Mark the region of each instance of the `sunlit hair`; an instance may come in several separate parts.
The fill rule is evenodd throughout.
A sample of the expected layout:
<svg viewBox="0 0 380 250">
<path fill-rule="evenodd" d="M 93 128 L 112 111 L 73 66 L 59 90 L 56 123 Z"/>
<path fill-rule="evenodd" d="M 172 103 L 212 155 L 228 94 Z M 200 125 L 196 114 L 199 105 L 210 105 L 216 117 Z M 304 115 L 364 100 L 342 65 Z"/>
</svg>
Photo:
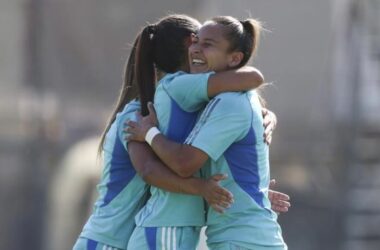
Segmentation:
<svg viewBox="0 0 380 250">
<path fill-rule="evenodd" d="M 219 16 L 211 19 L 209 22 L 215 23 L 223 26 L 223 35 L 229 43 L 229 52 L 236 52 L 234 51 L 242 52 L 244 56 L 243 57 L 239 65 L 236 66 L 237 69 L 247 64 L 252 55 L 254 55 L 258 46 L 258 44 L 262 27 L 259 21 L 253 19 L 249 19 L 242 21 L 240 21 L 233 17 L 229 16 Z"/>
<path fill-rule="evenodd" d="M 200 23 L 195 19 L 185 15 L 170 15 L 163 18 L 156 23 L 145 26 L 137 36 L 134 43 L 129 57 L 125 66 L 123 83 L 117 103 L 102 135 L 99 147 L 99 154 L 102 150 L 106 134 L 115 120 L 117 113 L 122 111 L 127 103 L 133 99 L 139 98 L 141 105 L 141 111 L 142 115 L 148 115 L 147 102 L 153 102 L 156 80 L 156 69 L 166 73 L 174 73 L 184 66 L 188 64 L 188 45 L 186 41 L 193 33 L 197 33 L 200 27 Z"/>
</svg>

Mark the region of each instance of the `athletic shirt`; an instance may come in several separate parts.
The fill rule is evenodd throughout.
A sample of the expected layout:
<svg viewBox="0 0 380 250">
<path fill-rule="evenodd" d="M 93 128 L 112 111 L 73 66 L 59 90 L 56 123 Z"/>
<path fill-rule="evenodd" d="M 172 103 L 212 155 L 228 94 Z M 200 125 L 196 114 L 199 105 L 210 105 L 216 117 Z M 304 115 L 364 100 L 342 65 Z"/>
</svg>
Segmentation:
<svg viewBox="0 0 380 250">
<path fill-rule="evenodd" d="M 135 222 L 134 217 L 146 202 L 148 193 L 148 185 L 137 175 L 129 157 L 123 131 L 124 127 L 124 122 L 129 119 L 136 119 L 135 115 L 135 111 L 140 109 L 140 103 L 136 101 L 132 101 L 126 106 L 122 112 L 118 113 L 115 120 L 106 135 L 104 145 L 104 167 L 100 182 L 97 187 L 99 195 L 94 207 L 91 215 L 84 227 L 80 236 L 94 240 L 117 248 L 126 249 L 130 237 L 135 227 Z"/>
<path fill-rule="evenodd" d="M 234 204 L 222 214 L 216 212 L 210 207 L 207 214 L 207 230 L 208 244 L 230 241 L 250 249 L 287 249 L 282 237 L 281 229 L 277 221 L 277 215 L 272 211 L 268 195 L 268 191 L 270 176 L 268 147 L 263 140 L 264 128 L 261 107 L 256 91 L 252 91 L 244 93 L 223 93 L 211 100 L 203 112 L 193 130 L 185 142 L 200 149 L 208 154 L 210 158 L 209 165 L 202 168 L 205 178 L 218 173 L 228 174 L 228 179 L 221 181 L 221 185 L 234 194 Z"/>
<path fill-rule="evenodd" d="M 169 139 L 179 143 L 183 143 L 196 123 L 199 112 L 207 103 L 208 99 L 207 90 L 207 85 L 208 79 L 211 73 L 195 74 L 190 74 L 183 72 L 179 72 L 172 74 L 167 74 L 164 78 L 160 80 L 155 93 L 154 104 L 158 118 L 160 131 Z M 205 211 L 203 199 L 199 196 L 173 193 L 151 186 L 151 196 L 146 205 L 136 217 L 136 222 L 137 226 L 150 227 L 179 226 L 203 226 L 205 222 Z M 199 172 L 194 175 L 199 177 Z"/>
</svg>

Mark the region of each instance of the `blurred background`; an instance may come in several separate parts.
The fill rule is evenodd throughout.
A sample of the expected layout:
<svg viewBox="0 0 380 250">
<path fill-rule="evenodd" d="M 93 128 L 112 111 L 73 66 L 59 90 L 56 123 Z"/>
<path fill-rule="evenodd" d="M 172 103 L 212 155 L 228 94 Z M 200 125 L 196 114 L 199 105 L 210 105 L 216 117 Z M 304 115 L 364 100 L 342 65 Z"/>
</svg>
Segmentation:
<svg viewBox="0 0 380 250">
<path fill-rule="evenodd" d="M 277 114 L 279 122 L 271 148 L 271 174 L 278 182 L 277 189 L 291 195 L 292 206 L 289 212 L 279 217 L 285 239 L 291 250 L 376 250 L 380 248 L 380 0 L 282 0 L 233 0 L 144 1 L 130 0 L 97 1 L 89 0 L 0 0 L 0 249 L 63 250 L 71 248 L 87 217 L 96 196 L 95 187 L 102 168 L 96 157 L 98 139 L 119 93 L 124 62 L 128 57 L 133 40 L 141 27 L 167 14 L 180 13 L 191 15 L 202 22 L 215 15 L 229 15 L 242 19 L 252 17 L 260 19 L 268 30 L 262 38 L 258 54 L 253 62 L 264 74 L 267 81 L 273 83 L 263 91 L 269 108 Z"/>
</svg>

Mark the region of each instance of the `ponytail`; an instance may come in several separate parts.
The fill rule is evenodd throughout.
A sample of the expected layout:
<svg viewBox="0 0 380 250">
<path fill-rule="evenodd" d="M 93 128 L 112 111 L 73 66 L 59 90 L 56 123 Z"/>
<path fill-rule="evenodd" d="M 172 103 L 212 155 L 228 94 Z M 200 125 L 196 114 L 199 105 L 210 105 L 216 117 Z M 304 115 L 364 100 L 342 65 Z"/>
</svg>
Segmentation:
<svg viewBox="0 0 380 250">
<path fill-rule="evenodd" d="M 115 120 L 117 113 L 122 111 L 126 104 L 131 100 L 139 97 L 141 105 L 141 111 L 142 115 L 148 115 L 147 103 L 153 101 L 156 81 L 156 68 L 167 73 L 173 73 L 179 70 L 182 65 L 187 63 L 187 47 L 184 40 L 189 37 L 192 33 L 196 33 L 200 25 L 198 21 L 190 17 L 183 15 L 171 15 L 161 19 L 156 25 L 148 25 L 142 30 L 135 40 L 128 60 L 125 66 L 123 83 L 117 103 L 102 135 L 98 149 L 98 155 L 102 152 L 106 134 Z"/>
<path fill-rule="evenodd" d="M 247 48 L 251 51 L 251 55 L 255 55 L 256 51 L 258 47 L 261 31 L 262 27 L 261 23 L 257 20 L 253 19 L 248 19 L 244 21 L 240 21 L 243 27 L 243 30 L 245 34 L 245 36 L 247 36 L 246 40 L 248 40 L 252 41 L 252 45 L 251 48 Z"/>
<path fill-rule="evenodd" d="M 98 148 L 98 156 L 102 151 L 105 138 L 106 134 L 110 128 L 112 123 L 115 121 L 117 113 L 122 111 L 122 110 L 127 103 L 133 99 L 137 98 L 138 92 L 136 84 L 135 72 L 134 68 L 135 66 L 135 62 L 136 46 L 139 38 L 136 38 L 131 50 L 129 57 L 125 65 L 124 69 L 123 82 L 121 90 L 119 95 L 118 100 L 112 113 L 108 120 L 106 127 L 103 132 L 101 136 L 100 142 Z"/>
<path fill-rule="evenodd" d="M 244 56 L 243 57 L 239 65 L 236 66 L 237 69 L 247 64 L 252 55 L 256 52 L 260 35 L 261 30 L 261 26 L 260 22 L 254 19 L 248 19 L 244 21 L 239 21 L 233 17 L 227 16 L 221 16 L 210 19 L 213 22 L 221 25 L 225 27 L 224 35 L 227 40 L 230 44 L 229 51 L 231 52 L 235 51 L 242 52 Z"/>
<path fill-rule="evenodd" d="M 153 45 L 151 39 L 151 34 L 153 33 L 152 26 L 150 25 L 145 27 L 138 37 L 136 38 L 124 70 L 123 85 L 116 105 L 108 121 L 105 129 L 102 134 L 98 149 L 98 155 L 103 150 L 103 146 L 106 134 L 110 128 L 112 123 L 115 121 L 117 113 L 122 111 L 126 104 L 133 99 L 139 97 L 141 104 L 141 111 L 142 115 L 148 115 L 147 104 L 148 102 L 153 101 L 156 80 L 155 75 L 155 71 L 153 61 Z"/>
<path fill-rule="evenodd" d="M 135 75 L 139 93 L 139 97 L 141 105 L 141 113 L 144 117 L 148 114 L 147 103 L 153 101 L 155 89 L 156 77 L 155 67 L 154 63 L 155 47 L 155 41 L 156 25 L 147 25 L 142 31 L 138 39 L 136 52 L 136 56 Z"/>
</svg>

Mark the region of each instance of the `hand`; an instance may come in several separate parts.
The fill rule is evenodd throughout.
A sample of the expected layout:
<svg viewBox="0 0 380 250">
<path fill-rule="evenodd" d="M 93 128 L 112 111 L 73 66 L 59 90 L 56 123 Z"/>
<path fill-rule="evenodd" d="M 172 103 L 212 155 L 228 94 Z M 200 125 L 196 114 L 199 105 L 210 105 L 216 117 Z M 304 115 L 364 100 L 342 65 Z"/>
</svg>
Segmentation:
<svg viewBox="0 0 380 250">
<path fill-rule="evenodd" d="M 288 212 L 288 210 L 291 205 L 289 201 L 290 201 L 290 197 L 286 194 L 276 191 L 269 189 L 268 194 L 271 205 L 272 210 L 276 212 L 277 214 L 281 213 Z M 269 188 L 273 188 L 274 187 L 276 183 L 275 179 L 272 179 L 270 182 Z"/>
<path fill-rule="evenodd" d="M 128 135 L 124 138 L 128 141 L 137 141 L 144 142 L 146 134 L 150 128 L 157 126 L 158 126 L 158 122 L 156 113 L 153 104 L 149 101 L 148 106 L 149 113 L 148 115 L 144 117 L 138 112 L 136 112 L 137 120 L 137 122 L 133 121 L 128 121 L 125 123 L 127 126 L 124 130 L 127 134 Z"/>
<path fill-rule="evenodd" d="M 265 108 L 262 108 L 263 121 L 263 125 L 265 130 L 264 133 L 264 142 L 268 144 L 269 146 L 271 143 L 273 130 L 276 128 L 277 122 L 277 118 L 275 114 L 269 110 Z"/>
<path fill-rule="evenodd" d="M 230 207 L 233 202 L 233 196 L 231 192 L 230 192 L 226 189 L 220 186 L 220 181 L 226 179 L 227 175 L 220 174 L 216 174 L 208 179 L 209 180 L 204 180 L 203 184 L 201 187 L 201 194 L 204 199 L 208 202 L 209 206 L 213 208 L 216 212 L 223 213 L 225 209 Z"/>
</svg>

